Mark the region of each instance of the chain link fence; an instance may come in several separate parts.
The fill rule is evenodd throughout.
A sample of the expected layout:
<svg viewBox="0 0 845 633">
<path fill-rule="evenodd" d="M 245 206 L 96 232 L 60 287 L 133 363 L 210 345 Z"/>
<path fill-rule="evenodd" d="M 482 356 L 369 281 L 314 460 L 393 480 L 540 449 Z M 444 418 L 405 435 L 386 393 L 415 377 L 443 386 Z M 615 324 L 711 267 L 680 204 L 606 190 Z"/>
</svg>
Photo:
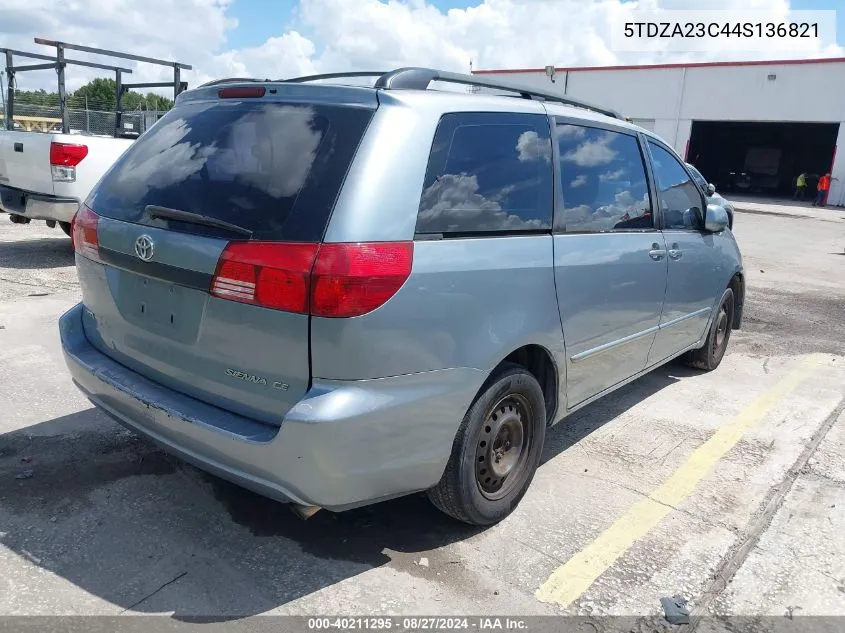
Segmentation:
<svg viewBox="0 0 845 633">
<path fill-rule="evenodd" d="M 86 98 L 77 98 L 72 95 L 68 98 L 68 106 L 67 110 L 70 132 L 112 136 L 116 133 L 133 135 L 142 133 L 167 112 L 154 108 L 147 108 L 144 103 L 134 109 L 124 108 L 120 115 L 119 125 L 114 102 L 108 103 L 92 101 Z M 57 94 L 40 92 L 16 91 L 13 112 L 13 129 L 21 131 L 42 132 L 62 132 L 61 111 Z M 0 129 L 5 129 L 6 116 L 4 100 L 0 104 Z"/>
</svg>

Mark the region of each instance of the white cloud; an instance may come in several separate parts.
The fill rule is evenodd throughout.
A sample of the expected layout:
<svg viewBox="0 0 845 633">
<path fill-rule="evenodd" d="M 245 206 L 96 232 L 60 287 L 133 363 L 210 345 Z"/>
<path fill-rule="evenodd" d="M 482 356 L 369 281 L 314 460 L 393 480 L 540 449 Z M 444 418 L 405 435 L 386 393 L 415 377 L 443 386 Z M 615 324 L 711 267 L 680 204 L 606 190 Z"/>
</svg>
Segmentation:
<svg viewBox="0 0 845 633">
<path fill-rule="evenodd" d="M 138 199 L 145 195 L 153 186 L 165 187 L 181 181 L 200 171 L 207 162 L 217 151 L 216 145 L 201 147 L 181 141 L 189 132 L 189 126 L 183 118 L 170 121 L 159 129 L 159 133 L 146 139 L 144 143 L 138 145 L 138 151 L 131 154 L 127 163 L 118 173 L 117 178 L 121 185 L 119 193 L 127 199 Z"/>
<path fill-rule="evenodd" d="M 32 43 L 32 37 L 37 36 L 187 62 L 195 67 L 183 76 L 192 86 L 218 76 L 250 76 L 276 78 L 319 71 L 390 68 L 406 65 L 425 65 L 466 72 L 471 59 L 475 68 L 538 67 L 548 65 L 592 65 L 718 59 L 722 54 L 717 50 L 700 54 L 670 55 L 664 52 L 619 54 L 610 49 L 610 26 L 613 17 L 633 5 L 622 0 L 483 0 L 477 6 L 441 12 L 422 0 L 300 0 L 294 19 L 274 11 L 272 2 L 267 2 L 267 21 L 278 24 L 277 34 L 258 46 L 236 49 L 227 44 L 227 36 L 237 25 L 231 5 L 247 0 L 127 0 L 56 2 L 52 0 L 4 0 L 0 28 L 0 42 L 7 47 L 43 52 L 50 50 Z M 124 62 L 137 70 L 127 81 L 167 80 L 173 76 L 167 68 Z M 55 84 L 51 71 L 19 75 L 20 88 L 51 87 Z M 748 0 L 743 8 L 785 12 L 789 6 L 787 0 Z M 76 67 L 68 72 L 68 84 L 71 89 L 103 73 Z M 688 0 L 640 0 L 643 8 L 688 8 Z M 697 8 L 732 8 L 734 0 L 699 0 Z M 815 52 L 819 55 L 845 55 L 842 48 L 829 41 Z M 746 58 L 766 58 L 766 53 L 749 53 Z M 94 58 L 74 52 L 77 58 Z"/>
<path fill-rule="evenodd" d="M 599 178 L 601 182 L 613 182 L 618 181 L 628 174 L 624 169 L 619 169 L 614 171 L 607 171 L 601 174 Z"/>
<path fill-rule="evenodd" d="M 630 191 L 626 190 L 616 194 L 612 204 L 595 205 L 582 204 L 571 207 L 564 206 L 563 213 L 564 221 L 569 230 L 611 230 L 618 222 L 641 217 L 649 207 L 649 200 L 647 191 L 638 201 Z"/>
<path fill-rule="evenodd" d="M 272 37 L 259 46 L 255 47 L 228 51 L 214 56 L 211 67 L 218 69 L 217 73 L 203 72 L 208 76 L 245 76 L 270 79 L 274 79 L 299 75 L 313 74 L 317 72 L 314 60 L 316 49 L 314 42 L 296 31 L 289 31 L 277 37 Z"/>
<path fill-rule="evenodd" d="M 618 152 L 610 147 L 618 135 L 611 133 L 603 133 L 594 139 L 588 140 L 580 144 L 573 150 L 567 152 L 561 156 L 561 161 L 572 162 L 581 167 L 593 167 L 610 163 L 618 157 Z"/>
<path fill-rule="evenodd" d="M 575 179 L 570 182 L 570 188 L 577 188 L 586 185 L 588 180 L 586 174 L 579 174 Z"/>
<path fill-rule="evenodd" d="M 104 2 L 85 0 L 58 3 L 53 0 L 4 0 L 0 20 L 0 43 L 5 47 L 45 54 L 54 54 L 56 49 L 34 44 L 33 38 L 37 37 L 120 51 L 192 64 L 195 71 L 184 71 L 183 79 L 193 84 L 200 78 L 216 75 L 223 64 L 215 60 L 214 53 L 226 48 L 226 34 L 238 24 L 229 14 L 230 0 L 182 0 L 174 3 L 167 0 L 111 0 Z M 172 81 L 172 69 L 129 61 L 68 51 L 67 57 L 132 68 L 134 73 L 123 78 L 127 82 Z M 45 71 L 19 73 L 17 78 L 19 87 L 26 89 L 42 87 L 55 90 L 55 72 Z M 73 89 L 95 77 L 111 77 L 110 72 L 69 66 L 67 72 L 68 89 Z M 38 62 L 16 58 L 23 64 Z"/>
<path fill-rule="evenodd" d="M 535 161 L 541 159 L 547 163 L 551 161 L 551 144 L 549 138 L 541 139 L 536 131 L 528 131 L 521 134 L 518 139 L 516 148 L 518 155 L 518 161 L 525 162 Z"/>
<path fill-rule="evenodd" d="M 586 134 L 586 130 L 584 127 L 575 125 L 563 125 L 557 127 L 556 131 L 559 138 L 570 140 L 575 140 L 583 138 Z"/>
<path fill-rule="evenodd" d="M 445 174 L 425 189 L 422 194 L 418 224 L 418 230 L 425 232 L 432 232 L 468 230 L 523 229 L 542 228 L 544 224 L 538 219 L 525 220 L 517 215 L 509 213 L 501 207 L 501 202 L 514 189 L 508 186 L 492 195 L 485 196 L 479 193 L 478 176 L 462 174 Z"/>
<path fill-rule="evenodd" d="M 229 146 L 235 148 L 241 147 L 243 152 L 254 154 L 257 161 L 256 168 L 245 171 L 237 164 L 244 159 L 233 157 L 235 164 L 227 172 L 236 174 L 253 186 L 276 198 L 293 196 L 301 189 L 311 171 L 323 135 L 314 107 L 279 107 L 267 106 L 261 111 L 252 112 L 236 121 L 229 133 Z M 246 143 L 239 143 L 239 139 L 248 139 Z"/>
</svg>

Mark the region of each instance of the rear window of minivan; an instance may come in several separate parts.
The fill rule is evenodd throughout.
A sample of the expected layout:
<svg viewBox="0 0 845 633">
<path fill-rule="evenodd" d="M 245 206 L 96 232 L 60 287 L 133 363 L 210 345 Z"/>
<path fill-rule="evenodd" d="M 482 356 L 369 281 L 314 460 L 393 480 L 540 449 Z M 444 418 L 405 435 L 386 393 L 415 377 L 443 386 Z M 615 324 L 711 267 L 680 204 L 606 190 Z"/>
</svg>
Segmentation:
<svg viewBox="0 0 845 633">
<path fill-rule="evenodd" d="M 369 108 L 322 104 L 234 101 L 189 102 L 170 111 L 130 147 L 94 189 L 86 204 L 101 216 L 129 222 L 161 226 L 197 234 L 227 236 L 218 229 L 171 220 L 149 219 L 144 207 L 153 205 L 194 213 L 231 223 L 252 231 L 252 240 L 320 242 L 343 180 L 374 111 Z"/>
</svg>

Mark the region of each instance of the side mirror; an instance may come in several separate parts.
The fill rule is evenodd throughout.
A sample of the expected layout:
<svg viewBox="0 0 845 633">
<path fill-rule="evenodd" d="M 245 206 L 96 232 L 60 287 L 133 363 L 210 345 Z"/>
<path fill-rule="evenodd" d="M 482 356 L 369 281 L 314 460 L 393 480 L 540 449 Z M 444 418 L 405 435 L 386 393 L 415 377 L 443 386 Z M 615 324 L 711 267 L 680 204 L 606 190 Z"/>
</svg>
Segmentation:
<svg viewBox="0 0 845 633">
<path fill-rule="evenodd" d="M 716 188 L 714 184 L 710 183 L 707 186 L 706 191 L 708 196 L 713 196 L 716 191 Z"/>
<path fill-rule="evenodd" d="M 708 204 L 706 209 L 705 228 L 706 231 L 712 233 L 719 233 L 728 227 L 729 223 L 729 218 L 726 210 L 721 206 L 713 204 Z"/>
</svg>

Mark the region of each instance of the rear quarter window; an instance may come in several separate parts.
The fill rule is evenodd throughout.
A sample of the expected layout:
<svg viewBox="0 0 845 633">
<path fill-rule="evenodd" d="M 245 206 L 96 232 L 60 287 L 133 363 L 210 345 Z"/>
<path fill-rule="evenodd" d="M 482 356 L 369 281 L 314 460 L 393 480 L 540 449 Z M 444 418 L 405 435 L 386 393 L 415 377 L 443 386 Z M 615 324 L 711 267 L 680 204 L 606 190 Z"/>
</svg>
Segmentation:
<svg viewBox="0 0 845 633">
<path fill-rule="evenodd" d="M 517 233 L 550 230 L 553 216 L 553 182 L 552 151 L 549 122 L 545 115 L 494 113 L 455 113 L 442 116 L 433 142 L 419 208 L 416 229 L 417 234 Z"/>
<path fill-rule="evenodd" d="M 320 241 L 339 190 L 374 111 L 368 108 L 318 104 L 214 101 L 189 103 L 168 112 L 120 158 L 91 195 L 87 204 L 98 214 L 115 219 L 212 235 L 219 230 L 169 220 L 149 219 L 144 208 L 151 204 L 209 216 L 251 230 L 255 240 Z"/>
</svg>

